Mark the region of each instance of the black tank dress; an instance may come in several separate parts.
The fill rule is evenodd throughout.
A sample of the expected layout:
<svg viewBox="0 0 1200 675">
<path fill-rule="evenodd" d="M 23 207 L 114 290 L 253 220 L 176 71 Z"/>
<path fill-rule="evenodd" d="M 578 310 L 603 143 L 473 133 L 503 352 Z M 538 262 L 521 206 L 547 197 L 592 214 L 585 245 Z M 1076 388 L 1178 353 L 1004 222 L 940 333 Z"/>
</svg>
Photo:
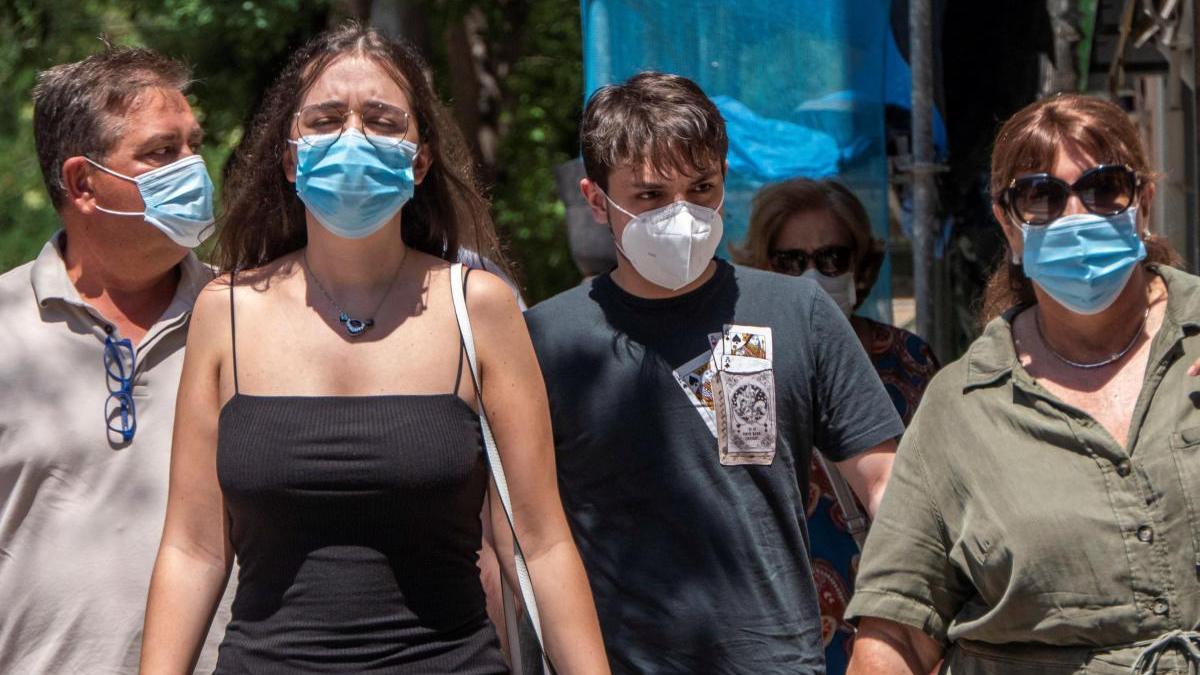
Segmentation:
<svg viewBox="0 0 1200 675">
<path fill-rule="evenodd" d="M 220 648 L 216 673 L 367 672 L 486 675 L 507 672 L 495 631 L 486 614 L 485 599 L 476 564 L 481 535 L 480 512 L 488 479 L 476 413 L 455 393 L 440 395 L 342 396 L 257 396 L 241 394 L 237 384 L 236 335 L 234 331 L 234 395 L 220 411 L 216 469 L 231 523 L 230 535 L 240 569 L 230 624 Z"/>
</svg>

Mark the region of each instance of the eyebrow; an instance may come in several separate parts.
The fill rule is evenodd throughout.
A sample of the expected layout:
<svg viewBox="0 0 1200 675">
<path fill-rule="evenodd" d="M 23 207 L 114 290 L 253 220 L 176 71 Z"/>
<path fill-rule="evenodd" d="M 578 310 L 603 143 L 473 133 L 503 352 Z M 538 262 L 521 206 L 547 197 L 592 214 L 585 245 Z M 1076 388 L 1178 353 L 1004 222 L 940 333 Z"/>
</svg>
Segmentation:
<svg viewBox="0 0 1200 675">
<path fill-rule="evenodd" d="M 347 104 L 341 101 L 335 100 L 328 100 L 322 102 L 310 104 L 302 107 L 302 109 L 310 108 L 327 109 L 345 110 L 349 108 Z"/>
<path fill-rule="evenodd" d="M 304 106 L 301 108 L 335 109 L 341 111 L 350 109 L 345 102 L 338 100 L 328 100 L 323 102 L 315 103 Z M 370 99 L 364 102 L 364 106 L 369 105 L 379 105 L 386 106 L 400 110 L 405 110 L 399 104 L 375 99 Z"/>
<path fill-rule="evenodd" d="M 664 185 L 661 183 L 657 183 L 645 182 L 639 179 L 635 179 L 631 185 L 636 189 L 642 190 L 657 189 L 661 189 Z"/>
<path fill-rule="evenodd" d="M 661 189 L 664 187 L 664 183 L 648 182 L 635 178 L 631 185 L 636 189 L 642 190 Z M 704 182 L 708 182 L 714 180 L 720 175 L 719 171 L 714 169 L 695 178 L 691 183 L 693 185 Z"/>
<path fill-rule="evenodd" d="M 138 145 L 139 151 L 142 151 L 153 146 L 163 143 L 175 143 L 179 137 L 178 133 L 172 131 L 153 135 Z"/>
</svg>

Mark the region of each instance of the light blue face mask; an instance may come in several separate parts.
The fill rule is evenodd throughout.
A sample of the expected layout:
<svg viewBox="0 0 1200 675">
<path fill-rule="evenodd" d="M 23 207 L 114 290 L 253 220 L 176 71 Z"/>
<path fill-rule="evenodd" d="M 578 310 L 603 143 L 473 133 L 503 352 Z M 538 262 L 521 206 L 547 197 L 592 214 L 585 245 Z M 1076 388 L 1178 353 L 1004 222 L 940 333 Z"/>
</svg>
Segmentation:
<svg viewBox="0 0 1200 675">
<path fill-rule="evenodd" d="M 407 140 L 393 144 L 374 144 L 356 129 L 348 129 L 331 145 L 321 147 L 320 137 L 312 137 L 309 142 L 288 141 L 297 147 L 296 191 L 301 200 L 323 226 L 338 236 L 354 239 L 366 237 L 381 229 L 412 198 L 415 188 L 413 164 L 418 148 Z"/>
<path fill-rule="evenodd" d="M 138 212 L 108 210 L 96 204 L 97 210 L 113 215 L 142 217 L 145 221 L 164 233 L 175 243 L 186 248 L 196 248 L 213 232 L 213 186 L 202 156 L 192 155 L 167 165 L 135 176 L 128 176 L 112 170 L 89 158 L 84 158 L 100 170 L 136 184 L 144 204 L 144 211 Z"/>
<path fill-rule="evenodd" d="M 1064 216 L 1043 227 L 1022 225 L 1024 248 L 1022 260 L 1026 275 L 1055 300 L 1073 312 L 1087 315 L 1099 313 L 1110 306 L 1124 288 L 1137 264 L 1147 256 L 1146 248 L 1137 230 L 1136 208 L 1132 207 L 1119 214 L 1107 217 L 1088 213 Z"/>
</svg>

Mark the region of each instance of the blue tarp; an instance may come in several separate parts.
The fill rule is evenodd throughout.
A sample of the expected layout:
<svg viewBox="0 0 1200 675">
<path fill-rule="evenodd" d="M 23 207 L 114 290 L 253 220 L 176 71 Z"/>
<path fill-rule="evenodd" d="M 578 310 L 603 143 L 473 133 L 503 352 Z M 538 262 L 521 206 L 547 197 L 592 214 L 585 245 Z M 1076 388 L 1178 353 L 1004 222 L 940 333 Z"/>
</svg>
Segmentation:
<svg viewBox="0 0 1200 675">
<path fill-rule="evenodd" d="M 870 212 L 877 236 L 887 239 L 887 174 L 883 110 L 888 98 L 886 61 L 890 50 L 895 58 L 889 24 L 890 0 L 582 0 L 586 96 L 604 84 L 621 81 L 645 69 L 678 73 L 696 81 L 717 104 L 729 125 L 730 167 L 725 206 L 726 243 L 740 241 L 745 235 L 751 197 L 765 184 L 795 176 L 838 177 L 854 190 Z M 889 320 L 890 276 L 885 269 L 863 313 Z"/>
</svg>

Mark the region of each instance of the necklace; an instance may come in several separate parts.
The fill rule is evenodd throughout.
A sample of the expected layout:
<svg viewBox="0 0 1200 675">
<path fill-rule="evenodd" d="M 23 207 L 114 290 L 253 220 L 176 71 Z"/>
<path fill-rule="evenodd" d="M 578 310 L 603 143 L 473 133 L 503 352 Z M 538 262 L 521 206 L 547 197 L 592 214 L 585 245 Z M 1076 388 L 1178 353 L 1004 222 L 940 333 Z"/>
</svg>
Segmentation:
<svg viewBox="0 0 1200 675">
<path fill-rule="evenodd" d="M 1102 367 L 1118 361 L 1128 354 L 1137 342 L 1147 322 L 1150 309 L 1148 305 L 1138 327 L 1128 344 L 1121 350 L 1102 360 L 1090 363 L 1079 363 L 1066 358 L 1056 351 L 1050 344 L 1044 334 L 1040 319 L 1040 311 L 1036 309 L 1034 315 L 1037 333 L 1042 343 L 1050 354 L 1063 363 L 1069 366 L 1081 369 L 1093 369 Z"/>
<path fill-rule="evenodd" d="M 344 326 L 347 333 L 350 337 L 357 337 L 376 324 L 374 318 L 391 292 L 407 257 L 406 252 L 395 272 L 389 285 L 372 312 L 370 317 L 365 319 L 352 318 L 346 311 L 342 309 L 325 288 L 311 268 L 307 258 L 307 249 L 302 255 L 304 267 L 315 284 L 327 300 L 339 314 L 338 321 Z"/>
</svg>

